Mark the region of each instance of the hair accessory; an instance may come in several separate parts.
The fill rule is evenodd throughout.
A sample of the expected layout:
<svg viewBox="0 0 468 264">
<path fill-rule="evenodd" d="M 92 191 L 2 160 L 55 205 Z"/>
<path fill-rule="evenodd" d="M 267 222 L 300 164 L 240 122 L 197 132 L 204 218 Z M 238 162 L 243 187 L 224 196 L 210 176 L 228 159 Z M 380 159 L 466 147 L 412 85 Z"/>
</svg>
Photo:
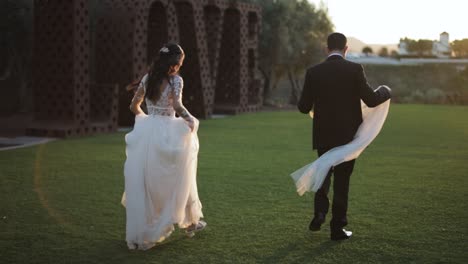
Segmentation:
<svg viewBox="0 0 468 264">
<path fill-rule="evenodd" d="M 162 47 L 164 48 L 161 48 L 159 52 L 164 53 L 168 53 L 169 51 L 170 50 L 166 47 Z"/>
</svg>

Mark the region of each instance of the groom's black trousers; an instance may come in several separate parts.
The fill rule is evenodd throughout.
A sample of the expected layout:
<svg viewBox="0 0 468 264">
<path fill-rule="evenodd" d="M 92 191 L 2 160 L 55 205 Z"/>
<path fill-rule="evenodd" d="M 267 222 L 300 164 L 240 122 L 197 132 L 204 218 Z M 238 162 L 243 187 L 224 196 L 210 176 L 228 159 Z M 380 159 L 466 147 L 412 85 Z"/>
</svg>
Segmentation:
<svg viewBox="0 0 468 264">
<path fill-rule="evenodd" d="M 325 216 L 329 209 L 329 203 L 328 194 L 331 182 L 331 176 L 333 172 L 333 193 L 332 218 L 330 225 L 332 231 L 335 230 L 340 229 L 347 225 L 347 216 L 348 198 L 350 177 L 353 171 L 355 160 L 350 160 L 352 161 L 345 162 L 333 167 L 329 172 L 321 188 L 315 193 L 314 207 L 316 216 L 321 213 Z M 320 156 L 332 148 L 325 148 L 323 149 L 318 149 L 318 155 Z"/>
</svg>

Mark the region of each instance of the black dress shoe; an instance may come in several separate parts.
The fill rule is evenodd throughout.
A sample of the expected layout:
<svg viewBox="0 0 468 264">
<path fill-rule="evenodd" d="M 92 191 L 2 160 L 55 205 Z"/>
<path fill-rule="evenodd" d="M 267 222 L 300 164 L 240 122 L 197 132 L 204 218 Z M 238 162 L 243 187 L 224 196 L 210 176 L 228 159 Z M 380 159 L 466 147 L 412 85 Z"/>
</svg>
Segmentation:
<svg viewBox="0 0 468 264">
<path fill-rule="evenodd" d="M 352 236 L 352 232 L 350 231 L 344 230 L 346 229 L 340 229 L 342 230 L 332 231 L 331 236 L 331 240 L 337 241 L 342 240 L 348 239 Z"/>
<path fill-rule="evenodd" d="M 325 222 L 325 215 L 321 214 L 319 214 L 314 217 L 309 226 L 309 230 L 314 231 L 319 231 L 321 229 L 321 225 Z"/>
</svg>

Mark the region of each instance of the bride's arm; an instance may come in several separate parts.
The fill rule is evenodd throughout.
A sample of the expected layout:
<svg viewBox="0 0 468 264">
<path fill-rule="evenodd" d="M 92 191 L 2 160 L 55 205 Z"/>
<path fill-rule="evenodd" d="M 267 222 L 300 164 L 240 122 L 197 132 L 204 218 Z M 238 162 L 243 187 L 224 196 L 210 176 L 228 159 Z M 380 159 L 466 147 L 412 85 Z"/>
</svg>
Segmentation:
<svg viewBox="0 0 468 264">
<path fill-rule="evenodd" d="M 182 102 L 182 97 L 183 81 L 181 77 L 175 77 L 179 79 L 177 79 L 174 84 L 174 88 L 172 91 L 173 103 L 173 107 L 178 116 L 179 116 L 185 120 L 186 120 L 188 124 L 192 131 L 193 131 L 194 127 L 194 118 L 185 107 Z"/>
<path fill-rule="evenodd" d="M 195 126 L 194 118 L 183 105 L 181 100 L 180 99 L 174 101 L 173 107 L 177 114 L 182 118 L 187 121 L 188 126 L 190 127 L 191 131 L 193 131 Z"/>
<path fill-rule="evenodd" d="M 132 100 L 129 108 L 135 115 L 144 114 L 144 113 L 140 106 L 141 106 L 142 102 L 143 102 L 145 93 L 143 85 L 140 85 L 135 93 L 135 94 Z"/>
<path fill-rule="evenodd" d="M 141 105 L 144 100 L 145 94 L 145 85 L 147 81 L 148 77 L 148 73 L 142 77 L 130 105 L 130 111 L 136 115 L 145 114 L 143 110 L 141 109 Z"/>
<path fill-rule="evenodd" d="M 179 116 L 188 122 L 193 122 L 193 117 L 184 106 L 180 100 L 178 100 L 174 102 L 174 109 Z"/>
</svg>

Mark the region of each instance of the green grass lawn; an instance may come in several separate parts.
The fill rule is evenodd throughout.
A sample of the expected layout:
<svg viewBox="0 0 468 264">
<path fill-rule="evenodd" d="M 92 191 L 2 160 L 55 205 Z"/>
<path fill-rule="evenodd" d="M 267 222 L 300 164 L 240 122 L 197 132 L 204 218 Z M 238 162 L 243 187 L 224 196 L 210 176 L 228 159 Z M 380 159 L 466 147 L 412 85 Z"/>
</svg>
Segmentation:
<svg viewBox="0 0 468 264">
<path fill-rule="evenodd" d="M 320 232 L 310 233 L 307 228 L 313 212 L 313 195 L 298 197 L 289 174 L 317 157 L 311 150 L 311 125 L 308 116 L 293 112 L 258 113 L 213 120 L 202 121 L 199 133 L 201 147 L 199 156 L 198 187 L 208 228 L 190 240 L 180 232 L 176 232 L 162 244 L 146 252 L 129 252 L 125 242 L 125 210 L 120 204 L 124 183 L 122 170 L 125 157 L 123 133 L 76 139 L 62 140 L 39 146 L 0 152 L 0 263 L 339 263 L 467 263 L 468 252 L 468 107 L 421 105 L 393 105 L 381 134 L 357 161 L 351 180 L 349 208 L 349 229 L 355 232 L 350 240 L 342 242 L 330 242 L 328 223 Z"/>
</svg>

